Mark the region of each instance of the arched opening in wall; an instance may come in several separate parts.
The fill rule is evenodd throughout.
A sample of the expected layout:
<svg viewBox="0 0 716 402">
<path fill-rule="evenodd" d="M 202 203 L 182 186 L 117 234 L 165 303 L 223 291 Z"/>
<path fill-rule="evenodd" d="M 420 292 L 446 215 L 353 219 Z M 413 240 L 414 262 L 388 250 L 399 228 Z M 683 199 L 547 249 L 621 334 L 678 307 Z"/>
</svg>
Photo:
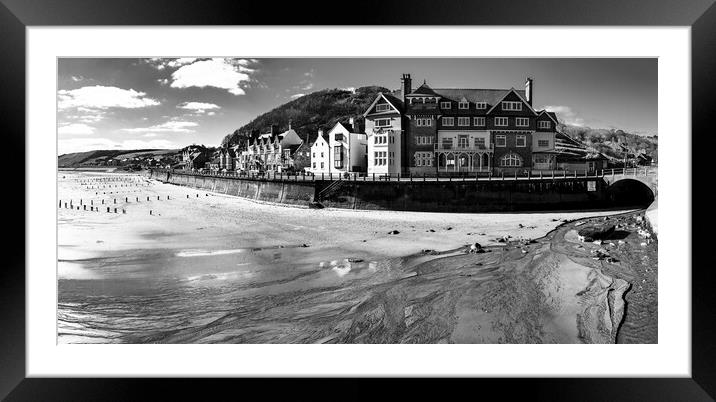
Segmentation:
<svg viewBox="0 0 716 402">
<path fill-rule="evenodd" d="M 614 206 L 627 207 L 633 207 L 646 208 L 654 201 L 655 197 L 651 188 L 645 184 L 638 180 L 630 179 L 623 179 L 617 181 L 608 187 L 607 192 L 609 199 Z"/>
</svg>

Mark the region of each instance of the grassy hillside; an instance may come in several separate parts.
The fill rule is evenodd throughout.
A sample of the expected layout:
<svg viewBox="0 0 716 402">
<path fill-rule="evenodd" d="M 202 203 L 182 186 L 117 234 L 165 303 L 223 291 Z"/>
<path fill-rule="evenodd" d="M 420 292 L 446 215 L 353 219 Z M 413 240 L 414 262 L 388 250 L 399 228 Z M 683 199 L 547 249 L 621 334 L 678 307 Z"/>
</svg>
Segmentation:
<svg viewBox="0 0 716 402">
<path fill-rule="evenodd" d="M 136 159 L 141 160 L 169 158 L 176 158 L 180 150 L 174 149 L 170 150 L 164 149 L 142 149 L 138 150 L 99 150 L 65 154 L 58 156 L 58 167 L 63 168 L 86 166 L 93 166 L 100 165 L 110 159 Z"/>
<path fill-rule="evenodd" d="M 387 88 L 376 86 L 359 87 L 355 92 L 339 89 L 331 89 L 319 91 L 297 98 L 255 118 L 255 119 L 226 136 L 222 141 L 222 145 L 242 143 L 253 130 L 257 130 L 262 133 L 267 132 L 272 124 L 277 124 L 280 131 L 286 131 L 290 119 L 293 129 L 304 139 L 309 136 L 309 141 L 314 141 L 319 128 L 326 130 L 330 129 L 337 121 L 346 121 L 351 117 L 358 118 L 374 100 L 378 92 L 390 92 Z"/>
<path fill-rule="evenodd" d="M 627 132 L 617 129 L 595 129 L 587 127 L 573 126 L 563 124 L 561 127 L 562 132 L 582 142 L 589 147 L 603 154 L 611 159 L 621 160 L 625 156 L 624 148 L 628 149 L 629 154 L 636 154 L 643 153 L 658 161 L 658 136 L 643 136 Z"/>
</svg>

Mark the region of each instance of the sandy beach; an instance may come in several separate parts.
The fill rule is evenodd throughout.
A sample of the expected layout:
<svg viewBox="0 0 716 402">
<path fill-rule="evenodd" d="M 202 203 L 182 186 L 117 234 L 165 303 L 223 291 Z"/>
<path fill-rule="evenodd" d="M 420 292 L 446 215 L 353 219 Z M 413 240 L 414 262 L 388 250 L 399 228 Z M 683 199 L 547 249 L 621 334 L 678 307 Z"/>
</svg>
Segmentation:
<svg viewBox="0 0 716 402">
<path fill-rule="evenodd" d="M 635 230 L 610 249 L 621 260 L 610 264 L 593 258 L 593 250 L 608 246 L 574 241 L 575 226 L 584 218 L 600 219 L 623 211 L 516 214 L 467 214 L 311 209 L 261 203 L 153 181 L 140 175 L 92 172 L 58 172 L 58 343 L 158 343 L 339 343 L 362 342 L 399 343 L 595 343 L 656 341 L 656 242 L 645 245 Z M 625 296 L 642 322 L 623 320 Z M 480 243 L 485 253 L 467 253 L 467 245 Z M 630 213 L 618 219 L 634 219 Z"/>
</svg>

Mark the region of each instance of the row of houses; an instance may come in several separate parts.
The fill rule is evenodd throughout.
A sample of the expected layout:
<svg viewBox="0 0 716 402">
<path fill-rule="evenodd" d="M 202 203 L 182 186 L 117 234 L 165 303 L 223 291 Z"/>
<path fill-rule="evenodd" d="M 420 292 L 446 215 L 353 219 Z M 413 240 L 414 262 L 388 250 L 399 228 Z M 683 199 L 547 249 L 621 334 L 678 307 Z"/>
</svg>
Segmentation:
<svg viewBox="0 0 716 402">
<path fill-rule="evenodd" d="M 558 119 L 554 112 L 534 109 L 534 79 L 527 78 L 524 89 L 431 88 L 426 82 L 414 89 L 410 74 L 403 74 L 400 89 L 389 93 L 380 93 L 363 114 L 360 122 L 355 119 L 337 123 L 327 132 L 319 131 L 314 142 L 305 141 L 289 126 L 287 131 L 279 133 L 275 124 L 268 133 L 252 135 L 245 143 L 221 149 L 217 163 L 212 164 L 212 168 L 229 170 L 288 171 L 309 171 L 315 174 L 325 173 L 410 174 L 417 175 L 483 173 L 507 173 L 544 170 L 597 170 L 605 167 L 607 158 L 596 152 L 589 152 L 583 144 L 558 131 Z"/>
</svg>

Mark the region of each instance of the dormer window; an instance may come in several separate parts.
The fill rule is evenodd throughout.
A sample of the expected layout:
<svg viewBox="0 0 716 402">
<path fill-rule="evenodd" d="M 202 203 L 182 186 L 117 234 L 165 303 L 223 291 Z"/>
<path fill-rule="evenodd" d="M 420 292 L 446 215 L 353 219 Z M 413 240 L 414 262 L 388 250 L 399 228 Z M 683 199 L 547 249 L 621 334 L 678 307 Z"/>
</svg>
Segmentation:
<svg viewBox="0 0 716 402">
<path fill-rule="evenodd" d="M 449 102 L 440 102 L 440 108 L 443 109 L 451 109 L 451 103 Z"/>
<path fill-rule="evenodd" d="M 539 121 L 539 128 L 542 129 L 547 129 L 551 128 L 551 122 L 549 121 Z"/>
<path fill-rule="evenodd" d="M 375 112 L 380 112 L 389 111 L 390 109 L 390 105 L 388 104 L 377 104 L 375 110 L 377 111 Z"/>
<path fill-rule="evenodd" d="M 486 102 L 477 102 L 476 105 L 476 109 L 480 110 L 481 109 L 486 109 L 487 107 L 487 106 Z"/>
<path fill-rule="evenodd" d="M 522 104 L 521 102 L 503 101 L 502 104 L 502 110 L 505 111 L 521 111 L 522 109 Z"/>
<path fill-rule="evenodd" d="M 458 103 L 459 109 L 469 109 L 469 102 L 462 102 L 462 101 Z"/>
</svg>

